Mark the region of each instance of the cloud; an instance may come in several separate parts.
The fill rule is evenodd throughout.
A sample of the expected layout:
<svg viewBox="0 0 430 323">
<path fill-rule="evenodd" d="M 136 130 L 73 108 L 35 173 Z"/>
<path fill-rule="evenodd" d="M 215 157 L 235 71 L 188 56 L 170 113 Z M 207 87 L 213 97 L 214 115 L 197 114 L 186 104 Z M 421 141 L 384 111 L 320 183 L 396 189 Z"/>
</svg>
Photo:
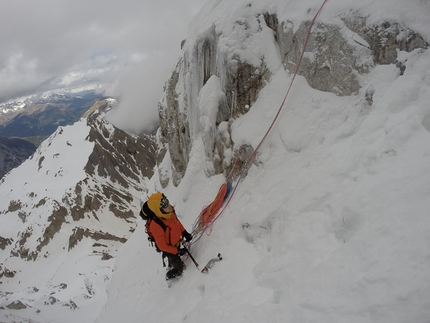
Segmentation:
<svg viewBox="0 0 430 323">
<path fill-rule="evenodd" d="M 143 62 L 139 64 L 126 66 L 116 75 L 115 80 L 110 81 L 111 87 L 106 92 L 115 97 L 120 96 L 120 103 L 119 108 L 108 115 L 107 119 L 120 128 L 131 132 L 138 133 L 142 131 L 152 131 L 158 124 L 158 101 L 161 97 L 164 85 L 173 69 L 174 61 L 167 58 L 165 53 L 154 53 L 145 58 Z"/>
<path fill-rule="evenodd" d="M 0 51 L 0 103 L 28 95 L 37 94 L 50 90 L 71 88 L 91 84 L 102 84 L 109 95 L 121 96 L 120 110 L 124 113 L 117 112 L 115 118 L 122 127 L 139 131 L 153 127 L 158 118 L 157 103 L 161 97 L 162 89 L 172 70 L 180 53 L 180 42 L 187 37 L 188 24 L 201 7 L 208 0 L 165 0 L 149 1 L 135 0 L 113 1 L 81 0 L 25 0 L 21 1 L 5 1 L 0 12 L 0 37 L 2 44 Z M 138 116 L 128 124 L 129 117 Z"/>
</svg>

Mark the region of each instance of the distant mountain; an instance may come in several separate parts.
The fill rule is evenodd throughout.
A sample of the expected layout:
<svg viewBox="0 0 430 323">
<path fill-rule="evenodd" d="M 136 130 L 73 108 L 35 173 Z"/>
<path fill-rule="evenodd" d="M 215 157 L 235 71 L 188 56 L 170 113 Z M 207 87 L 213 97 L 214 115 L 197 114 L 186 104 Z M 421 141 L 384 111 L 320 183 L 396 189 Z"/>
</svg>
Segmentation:
<svg viewBox="0 0 430 323">
<path fill-rule="evenodd" d="M 2 177 L 8 172 L 12 169 L 18 166 L 35 152 L 37 147 L 32 143 L 26 140 L 18 138 L 12 138 L 0 137 L 0 177 Z"/>
<path fill-rule="evenodd" d="M 75 94 L 71 93 L 61 93 L 46 95 L 34 101 L 27 99 L 23 102 L 12 102 L 0 105 L 0 136 L 7 137 L 13 136 L 18 137 L 49 136 L 59 127 L 71 124 L 78 120 L 80 116 L 96 102 L 104 98 L 104 96 L 93 91 L 86 91 Z"/>
<path fill-rule="evenodd" d="M 56 131 L 58 127 L 72 124 L 78 120 L 94 103 L 104 98 L 102 95 L 92 90 L 89 90 L 77 93 L 64 92 L 47 94 L 37 98 L 27 98 L 8 103 L 0 104 L 0 136 L 2 140 L 0 144 L 0 177 L 19 165 L 26 159 L 33 154 L 39 144 L 49 136 Z"/>
<path fill-rule="evenodd" d="M 45 93 L 41 95 L 33 95 L 2 103 L 0 103 L 0 116 L 15 112 L 19 112 L 23 110 L 32 105 L 38 104 L 49 103 L 59 103 L 76 98 L 80 97 L 86 99 L 90 99 L 96 97 L 101 97 L 102 95 L 92 88 L 88 90 L 84 90 L 77 92 L 53 92 Z"/>
</svg>

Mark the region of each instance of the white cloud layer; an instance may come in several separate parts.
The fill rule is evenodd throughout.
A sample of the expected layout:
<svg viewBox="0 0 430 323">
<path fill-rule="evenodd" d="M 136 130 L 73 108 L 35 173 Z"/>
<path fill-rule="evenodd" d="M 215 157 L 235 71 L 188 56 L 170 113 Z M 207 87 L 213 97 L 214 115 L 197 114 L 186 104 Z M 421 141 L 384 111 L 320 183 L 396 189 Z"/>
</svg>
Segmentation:
<svg viewBox="0 0 430 323">
<path fill-rule="evenodd" d="M 36 94 L 49 90 L 66 89 L 94 84 L 101 84 L 108 95 L 121 96 L 122 100 L 120 108 L 124 113 L 117 112 L 118 125 L 129 130 L 138 131 L 151 129 L 157 119 L 157 103 L 161 96 L 164 83 L 168 78 L 180 52 L 180 43 L 186 37 L 188 24 L 206 0 L 169 0 L 147 1 L 136 0 L 114 1 L 78 0 L 45 0 L 27 1 L 4 1 L 0 13 L 0 37 L 2 44 L 0 51 L 0 103 L 24 96 Z M 126 117 L 137 113 L 134 118 Z"/>
</svg>

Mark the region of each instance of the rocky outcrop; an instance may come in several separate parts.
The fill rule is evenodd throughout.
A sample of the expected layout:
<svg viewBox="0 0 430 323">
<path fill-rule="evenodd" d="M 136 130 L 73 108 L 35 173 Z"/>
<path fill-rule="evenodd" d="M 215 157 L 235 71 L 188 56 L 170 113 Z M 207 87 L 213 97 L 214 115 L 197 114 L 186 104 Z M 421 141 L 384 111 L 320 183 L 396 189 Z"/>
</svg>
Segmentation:
<svg viewBox="0 0 430 323">
<path fill-rule="evenodd" d="M 154 137 L 150 135 L 144 134 L 138 136 L 131 135 L 115 127 L 100 116 L 111 108 L 110 101 L 105 100 L 95 104 L 89 111 L 96 110 L 87 117 L 88 124 L 91 128 L 88 138 L 89 141 L 95 143 L 94 149 L 85 168 L 90 175 L 97 171 L 98 175 L 102 177 L 108 177 L 113 182 L 117 182 L 126 189 L 129 185 L 125 179 L 131 179 L 131 182 L 139 180 L 139 176 L 143 176 L 148 178 L 152 177 L 155 164 L 155 144 Z"/>
<path fill-rule="evenodd" d="M 8 309 L 19 310 L 27 308 L 27 307 L 23 302 L 19 301 L 16 301 L 11 303 L 6 306 Z"/>
<path fill-rule="evenodd" d="M 178 185 L 186 170 L 193 139 L 200 132 L 199 115 L 199 106 L 197 100 L 200 91 L 212 76 L 219 76 L 224 95 L 219 99 L 215 125 L 216 128 L 222 123 L 233 119 L 247 112 L 249 108 L 256 100 L 259 92 L 270 78 L 271 74 L 263 59 L 258 65 L 242 60 L 236 55 L 219 50 L 218 45 L 220 35 L 213 29 L 196 42 L 191 52 L 185 51 L 171 77 L 166 84 L 164 96 L 159 105 L 160 122 L 159 141 L 162 145 L 159 151 L 157 162 L 159 166 L 167 149 L 171 162 L 171 171 L 165 171 L 161 166 L 159 175 L 162 186 L 167 185 L 169 179 L 164 173 L 170 174 L 174 185 Z M 207 146 L 208 160 L 213 160 L 214 155 L 220 156 L 208 168 L 208 176 L 227 171 L 223 162 L 224 149 L 231 147 L 231 138 L 220 135 L 217 130 L 207 136 L 211 141 Z M 191 73 L 194 82 L 190 83 L 184 81 Z M 181 88 L 185 83 L 189 86 Z M 214 140 L 214 133 L 218 140 Z"/>
<path fill-rule="evenodd" d="M 5 246 L 11 245 L 13 240 L 9 238 L 6 238 L 0 237 L 0 249 L 4 250 L 7 247 Z"/>
<path fill-rule="evenodd" d="M 134 137 L 117 128 L 113 128 L 111 124 L 104 120 L 91 117 L 88 120 L 91 129 L 88 138 L 89 142 L 94 142 L 95 146 L 85 169 L 89 175 L 94 175 L 96 172 L 98 176 L 107 177 L 113 182 L 118 183 L 126 189 L 129 185 L 128 180 L 138 181 L 138 177 L 142 174 L 149 178 L 152 176 L 155 163 L 154 155 L 155 147 L 154 140 L 149 135 L 143 135 Z"/>
<path fill-rule="evenodd" d="M 241 42 L 240 46 L 235 47 L 230 44 L 234 38 L 223 34 L 215 27 L 203 31 L 193 44 L 183 44 L 184 50 L 183 55 L 166 86 L 163 99 L 159 104 L 160 122 L 159 141 L 162 145 L 157 160 L 162 187 L 168 184 L 170 177 L 174 185 L 178 185 L 186 171 L 193 140 L 201 133 L 205 146 L 208 176 L 221 173 L 228 174 L 232 168 L 230 157 L 237 155 L 238 149 L 230 137 L 230 122 L 248 111 L 257 99 L 260 92 L 277 68 L 267 64 L 264 51 L 261 53 L 246 45 L 246 40 L 263 35 L 267 38 L 267 47 L 276 46 L 280 57 L 278 66 L 282 66 L 290 73 L 294 73 L 307 33 L 310 21 L 303 22 L 297 27 L 291 20 L 279 21 L 277 14 L 262 13 L 251 18 L 237 18 L 234 29 L 229 31 L 235 35 Z M 361 91 L 360 76 L 370 72 L 378 64 L 395 64 L 399 69 L 399 75 L 403 74 L 405 69 L 404 62 L 397 60 L 398 51 L 411 51 L 418 48 L 427 49 L 428 45 L 421 35 L 396 22 L 384 22 L 378 25 L 369 25 L 363 17 L 348 14 L 339 17 L 336 23 L 317 23 L 312 28 L 298 74 L 304 76 L 311 87 L 318 90 L 331 92 L 341 96 L 353 95 L 362 91 L 365 99 L 370 106 L 373 101 L 373 93 L 371 88 Z M 218 77 L 224 96 L 219 98 L 215 125 L 204 130 L 200 123 L 201 109 L 198 99 L 200 92 L 213 75 Z M 171 161 L 167 169 L 162 162 L 166 150 Z M 224 154 L 229 149 L 236 150 L 235 154 Z M 241 56 L 238 49 L 243 49 L 248 55 Z"/>
<path fill-rule="evenodd" d="M 79 227 L 80 228 L 75 228 L 72 234 L 69 238 L 69 251 L 75 247 L 84 237 L 89 238 L 90 238 L 95 241 L 103 240 L 110 241 L 117 241 L 123 243 L 124 243 L 128 240 L 122 237 L 118 237 L 109 233 L 100 231 L 94 231 L 87 228 L 83 228 Z M 96 248 L 97 247 L 102 245 L 96 244 L 98 245 L 95 244 Z"/>
<path fill-rule="evenodd" d="M 15 276 L 16 272 L 17 271 L 12 271 L 5 267 L 1 265 L 0 266 L 0 280 L 3 277 L 9 278 L 13 278 Z"/>
<path fill-rule="evenodd" d="M 361 17 L 344 18 L 343 20 L 347 28 L 361 36 L 368 44 L 372 54 L 372 58 L 375 64 L 396 64 L 401 63 L 397 61 L 398 51 L 403 51 L 410 52 L 416 49 L 427 49 L 428 45 L 421 35 L 406 27 L 396 22 L 391 22 L 387 21 L 379 25 L 367 25 L 365 19 Z M 401 73 L 402 75 L 405 69 L 401 69 Z"/>
</svg>

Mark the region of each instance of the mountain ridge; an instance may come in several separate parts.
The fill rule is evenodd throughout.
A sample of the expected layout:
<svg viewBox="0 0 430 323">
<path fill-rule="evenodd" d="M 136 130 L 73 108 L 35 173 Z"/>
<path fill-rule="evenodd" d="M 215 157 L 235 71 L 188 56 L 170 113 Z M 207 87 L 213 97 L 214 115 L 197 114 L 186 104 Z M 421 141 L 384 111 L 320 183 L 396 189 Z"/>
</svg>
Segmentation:
<svg viewBox="0 0 430 323">
<path fill-rule="evenodd" d="M 71 126 L 59 127 L 56 132 L 43 142 L 34 154 L 18 168 L 13 170 L 0 181 L 0 189 L 4 198 L 0 204 L 0 246 L 2 253 L 0 272 L 0 283 L 2 290 L 15 291 L 16 295 L 26 293 L 18 283 L 31 272 L 40 270 L 49 263 L 51 268 L 45 268 L 44 278 L 39 281 L 29 279 L 28 284 L 39 291 L 33 300 L 31 295 L 17 300 L 39 308 L 58 302 L 59 306 L 72 306 L 76 297 L 84 297 L 88 291 L 72 295 L 72 299 L 63 300 L 54 294 L 66 293 L 71 280 L 80 279 L 79 275 L 83 274 L 82 281 L 99 270 L 105 272 L 105 279 L 109 278 L 113 258 L 119 248 L 128 238 L 136 227 L 136 206 L 145 189 L 145 181 L 152 176 L 155 156 L 154 137 L 147 135 L 129 135 L 102 119 L 106 112 L 115 107 L 115 101 L 107 100 L 101 107 Z M 68 264 L 79 267 L 74 262 L 72 254 L 93 261 L 97 257 L 102 263 L 85 273 L 66 275 Z M 14 306 L 14 300 L 6 301 L 11 296 L 7 293 L 2 295 L 2 304 Z M 49 303 L 36 305 L 44 296 L 51 295 Z M 51 264 L 59 261 L 63 262 L 60 269 Z M 43 280 L 57 283 L 44 286 Z M 27 179 L 25 175 L 33 172 L 33 176 Z"/>
<path fill-rule="evenodd" d="M 0 147 L 0 158 L 1 178 L 12 169 L 16 167 L 35 152 L 37 146 L 59 127 L 74 123 L 92 106 L 94 102 L 103 98 L 103 96 L 93 91 L 87 91 L 78 93 L 52 93 L 43 96 L 35 100 L 28 98 L 21 102 L 13 102 L 9 103 L 10 109 L 5 109 L 6 105 L 0 105 L 0 137 L 3 138 Z M 15 143 L 20 139 L 21 144 L 20 147 L 26 147 L 25 152 L 18 150 Z"/>
</svg>

